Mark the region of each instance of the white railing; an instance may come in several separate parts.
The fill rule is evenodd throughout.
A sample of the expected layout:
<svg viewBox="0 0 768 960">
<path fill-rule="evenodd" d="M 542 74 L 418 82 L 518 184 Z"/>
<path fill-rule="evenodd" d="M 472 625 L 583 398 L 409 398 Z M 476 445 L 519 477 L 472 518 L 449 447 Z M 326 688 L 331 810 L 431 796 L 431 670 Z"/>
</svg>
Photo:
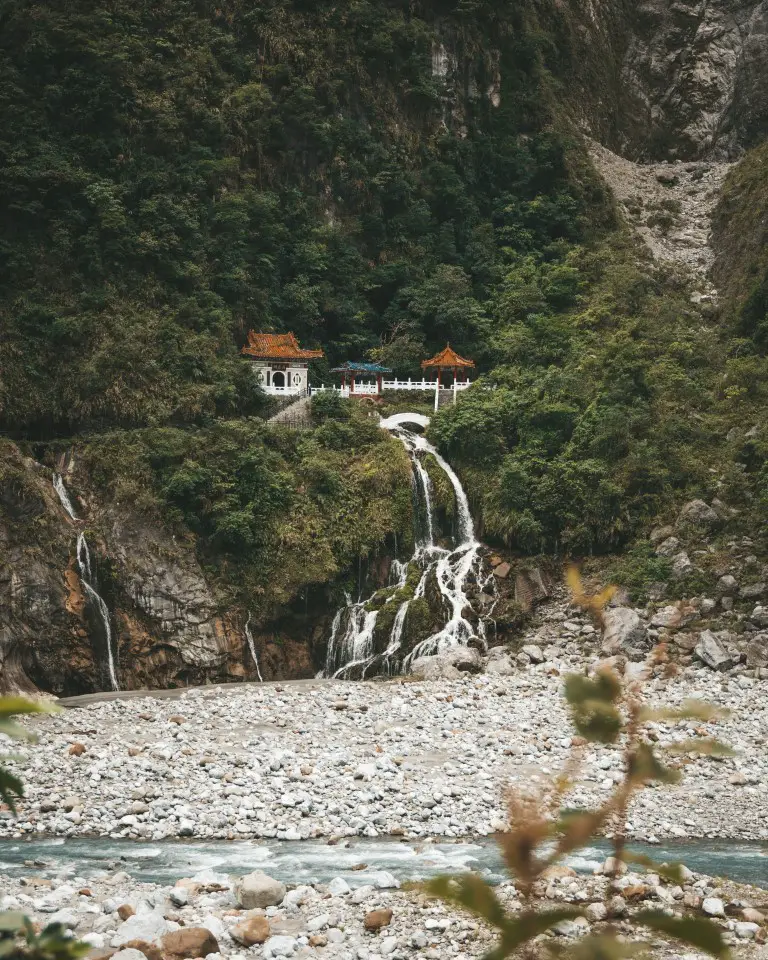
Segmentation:
<svg viewBox="0 0 768 960">
<path fill-rule="evenodd" d="M 434 392 L 437 387 L 437 381 L 415 380 L 395 380 L 382 380 L 382 392 L 395 390 L 410 391 L 427 391 Z M 350 387 L 327 386 L 323 383 L 320 387 L 311 387 L 311 395 L 326 391 L 333 391 L 344 397 L 351 396 Z M 362 383 L 355 383 L 354 395 L 378 395 L 378 389 L 376 384 Z M 472 385 L 470 381 L 455 382 L 451 385 L 441 385 L 441 389 L 451 390 L 455 393 L 466 389 Z"/>
<path fill-rule="evenodd" d="M 306 395 L 306 388 L 302 385 L 280 386 L 260 384 L 262 391 L 268 395 L 277 396 L 299 396 Z"/>
</svg>

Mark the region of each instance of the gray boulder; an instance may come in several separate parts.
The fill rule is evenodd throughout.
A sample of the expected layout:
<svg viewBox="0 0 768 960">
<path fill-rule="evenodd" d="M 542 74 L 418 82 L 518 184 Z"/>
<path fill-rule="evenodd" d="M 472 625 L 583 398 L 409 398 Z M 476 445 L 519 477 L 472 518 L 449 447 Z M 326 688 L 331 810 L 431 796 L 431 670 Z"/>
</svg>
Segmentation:
<svg viewBox="0 0 768 960">
<path fill-rule="evenodd" d="M 510 676 L 516 673 L 515 667 L 509 656 L 495 658 L 487 663 L 485 672 L 490 675 L 501 676 Z"/>
<path fill-rule="evenodd" d="M 663 541 L 657 546 L 655 551 L 657 555 L 667 557 L 673 556 L 679 549 L 681 545 L 680 540 L 674 536 L 670 536 Z"/>
<path fill-rule="evenodd" d="M 543 663 L 546 659 L 545 655 L 539 646 L 534 644 L 528 644 L 522 647 L 522 653 L 526 654 L 530 661 L 535 664 Z"/>
<path fill-rule="evenodd" d="M 477 649 L 457 645 L 441 651 L 437 655 L 418 658 L 412 663 L 411 672 L 416 677 L 427 680 L 444 679 L 457 679 L 464 673 L 479 673 L 482 669 L 482 657 Z"/>
<path fill-rule="evenodd" d="M 154 910 L 136 914 L 130 917 L 119 926 L 111 942 L 111 946 L 118 947 L 135 940 L 145 941 L 149 943 L 159 943 L 162 937 L 171 930 L 161 911 Z"/>
<path fill-rule="evenodd" d="M 269 938 L 266 942 L 263 949 L 263 957 L 272 960 L 272 958 L 292 957 L 299 950 L 299 945 L 298 940 L 293 937 L 285 935 L 277 935 Z"/>
<path fill-rule="evenodd" d="M 768 586 L 764 581 L 743 586 L 740 592 L 743 599 L 755 600 L 764 597 L 768 591 Z"/>
<path fill-rule="evenodd" d="M 482 668 L 482 658 L 480 652 L 474 648 L 462 646 L 457 646 L 446 649 L 439 655 L 454 667 L 460 672 L 475 673 L 481 672 Z"/>
<path fill-rule="evenodd" d="M 644 646 L 647 639 L 647 629 L 636 611 L 627 607 L 610 608 L 605 612 L 603 620 L 602 653 L 607 656 L 611 656 L 621 652 Z"/>
<path fill-rule="evenodd" d="M 680 579 L 692 572 L 693 568 L 693 564 L 688 555 L 685 551 L 682 551 L 674 557 L 671 571 L 673 579 Z"/>
<path fill-rule="evenodd" d="M 768 607 L 760 605 L 754 607 L 750 617 L 752 623 L 761 628 L 768 627 Z"/>
<path fill-rule="evenodd" d="M 453 679 L 458 679 L 462 676 L 458 669 L 440 655 L 435 655 L 417 658 L 411 665 L 411 673 L 414 677 L 424 680 Z"/>
<path fill-rule="evenodd" d="M 733 659 L 716 635 L 711 631 L 703 631 L 700 636 L 699 641 L 694 650 L 695 656 L 712 670 L 721 671 L 729 669 L 733 664 Z"/>
<path fill-rule="evenodd" d="M 717 592 L 719 596 L 728 596 L 733 597 L 739 592 L 738 583 L 735 577 L 731 575 L 725 575 L 719 578 L 717 585 Z"/>
<path fill-rule="evenodd" d="M 262 871 L 256 871 L 242 877 L 235 885 L 235 896 L 238 907 L 245 910 L 263 908 L 280 904 L 285 896 L 286 888 L 284 884 L 270 877 Z"/>
<path fill-rule="evenodd" d="M 516 672 L 511 657 L 510 652 L 507 647 L 500 646 L 489 649 L 485 671 L 487 674 L 500 676 L 511 676 Z"/>
<path fill-rule="evenodd" d="M 696 499 L 685 504 L 682 508 L 678 516 L 678 525 L 711 528 L 718 526 L 722 522 L 716 511 L 704 501 L 700 499 Z"/>
<path fill-rule="evenodd" d="M 674 528 L 668 525 L 655 528 L 651 531 L 649 538 L 652 545 L 656 545 L 669 538 L 674 534 Z"/>
<path fill-rule="evenodd" d="M 768 667 L 768 635 L 763 633 L 759 634 L 755 634 L 746 647 L 746 664 L 750 669 L 763 668 Z"/>
</svg>

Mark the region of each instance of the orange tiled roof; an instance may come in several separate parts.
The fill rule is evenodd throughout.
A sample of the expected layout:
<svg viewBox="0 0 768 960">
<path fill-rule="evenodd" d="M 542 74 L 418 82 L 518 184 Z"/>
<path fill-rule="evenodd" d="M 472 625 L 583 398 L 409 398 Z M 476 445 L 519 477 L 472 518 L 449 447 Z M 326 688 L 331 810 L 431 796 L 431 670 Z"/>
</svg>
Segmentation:
<svg viewBox="0 0 768 960">
<path fill-rule="evenodd" d="M 444 367 L 448 368 L 459 367 L 475 367 L 474 361 L 460 357 L 448 344 L 445 348 L 432 358 L 421 363 L 421 368 L 438 367 Z"/>
<path fill-rule="evenodd" d="M 248 337 L 248 343 L 242 349 L 241 354 L 260 359 L 303 360 L 318 359 L 324 357 L 324 352 L 320 350 L 309 350 L 301 349 L 296 338 L 293 333 L 280 334 L 258 333 L 249 330 Z"/>
</svg>

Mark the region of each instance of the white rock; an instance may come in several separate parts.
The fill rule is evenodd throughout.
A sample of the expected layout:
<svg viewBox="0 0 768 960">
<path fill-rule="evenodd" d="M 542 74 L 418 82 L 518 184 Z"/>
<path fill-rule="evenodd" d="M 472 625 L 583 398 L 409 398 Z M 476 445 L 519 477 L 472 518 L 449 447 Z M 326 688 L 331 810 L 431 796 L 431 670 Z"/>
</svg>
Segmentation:
<svg viewBox="0 0 768 960">
<path fill-rule="evenodd" d="M 350 892 L 350 888 L 346 881 L 343 878 L 337 877 L 332 879 L 328 885 L 328 892 L 333 896 L 342 896 L 347 894 Z"/>
<path fill-rule="evenodd" d="M 269 876 L 262 871 L 255 871 L 240 878 L 235 885 L 235 896 L 238 906 L 244 909 L 264 908 L 281 903 L 286 893 L 285 885 Z"/>
<path fill-rule="evenodd" d="M 150 943 L 157 943 L 165 933 L 170 932 L 170 927 L 160 911 L 142 912 L 130 917 L 119 926 L 111 942 L 111 946 L 118 947 L 133 940 L 144 940 Z"/>
<path fill-rule="evenodd" d="M 703 900 L 702 907 L 703 912 L 709 916 L 714 917 L 725 917 L 725 913 L 723 901 L 721 899 L 714 897 L 708 897 Z"/>
<path fill-rule="evenodd" d="M 735 926 L 736 935 L 741 939 L 754 939 L 760 928 L 757 923 L 749 922 L 737 922 Z"/>
<path fill-rule="evenodd" d="M 400 884 L 398 880 L 390 873 L 386 871 L 376 871 L 374 872 L 366 873 L 366 877 L 373 885 L 376 889 L 384 889 L 399 888 Z"/>
<path fill-rule="evenodd" d="M 270 937 L 263 946 L 263 957 L 272 960 L 272 958 L 292 957 L 298 950 L 299 946 L 298 941 L 293 937 L 281 935 Z"/>
<path fill-rule="evenodd" d="M 646 628 L 636 611 L 627 607 L 616 607 L 605 610 L 602 644 L 602 652 L 606 655 L 612 655 L 631 647 L 637 647 L 644 644 L 646 640 Z"/>
</svg>

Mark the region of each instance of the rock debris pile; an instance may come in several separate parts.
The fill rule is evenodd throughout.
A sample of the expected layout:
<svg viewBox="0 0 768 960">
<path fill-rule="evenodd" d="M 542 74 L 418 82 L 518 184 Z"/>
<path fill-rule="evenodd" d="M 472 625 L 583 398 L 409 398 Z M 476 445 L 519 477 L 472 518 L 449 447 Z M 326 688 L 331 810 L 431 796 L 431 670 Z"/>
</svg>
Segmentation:
<svg viewBox="0 0 768 960">
<path fill-rule="evenodd" d="M 74 876 L 48 878 L 34 875 L 15 881 L 0 880 L 0 909 L 22 909 L 38 923 L 59 922 L 93 947 L 92 957 L 119 960 L 178 960 L 189 957 L 227 960 L 332 957 L 336 960 L 369 960 L 419 958 L 426 960 L 466 960 L 484 955 L 495 943 L 491 930 L 418 891 L 400 892 L 396 879 L 385 873 L 360 873 L 355 888 L 339 877 L 326 884 L 302 885 L 288 889 L 261 871 L 238 878 L 208 870 L 169 887 L 135 882 L 126 872 L 113 872 L 96 881 Z M 712 917 L 723 929 L 727 941 L 746 946 L 746 955 L 759 955 L 753 943 L 765 943 L 765 913 L 753 905 L 764 895 L 758 890 L 685 872 L 682 885 L 667 883 L 654 873 L 628 873 L 623 863 L 616 877 L 605 876 L 604 870 L 616 866 L 608 860 L 591 875 L 578 875 L 568 867 L 552 867 L 533 893 L 542 907 L 572 904 L 584 910 L 584 917 L 560 922 L 546 937 L 565 944 L 609 923 L 631 936 L 628 918 L 639 909 L 657 908 Z M 508 881 L 496 890 L 510 912 L 522 909 L 515 887 Z M 680 956 L 672 944 L 656 943 L 659 956 Z"/>
<path fill-rule="evenodd" d="M 459 837 L 492 833 L 504 825 L 506 786 L 548 782 L 576 749 L 583 771 L 572 799 L 578 804 L 597 805 L 621 776 L 621 751 L 575 745 L 562 694 L 563 674 L 605 662 L 599 651 L 586 663 L 581 647 L 601 640 L 575 619 L 545 626 L 514 660 L 503 652 L 489 661 L 487 674 L 458 673 L 457 680 L 358 682 L 190 690 L 174 701 L 147 698 L 107 701 L 33 721 L 40 738 L 17 765 L 29 788 L 19 819 L 0 818 L 0 835 L 18 837 L 40 832 L 64 836 L 92 835 L 157 840 L 168 837 L 300 839 L 353 836 Z M 683 782 L 660 793 L 646 791 L 631 809 L 630 832 L 635 837 L 713 837 L 764 839 L 768 837 L 768 681 L 732 671 L 723 675 L 694 660 L 677 675 L 666 677 L 666 664 L 655 668 L 643 688 L 653 704 L 678 705 L 688 698 L 704 698 L 730 711 L 729 717 L 711 724 L 655 724 L 651 731 L 660 748 L 699 733 L 716 736 L 737 750 L 736 757 L 685 757 Z M 632 675 L 652 672 L 624 654 L 606 658 Z"/>
</svg>

